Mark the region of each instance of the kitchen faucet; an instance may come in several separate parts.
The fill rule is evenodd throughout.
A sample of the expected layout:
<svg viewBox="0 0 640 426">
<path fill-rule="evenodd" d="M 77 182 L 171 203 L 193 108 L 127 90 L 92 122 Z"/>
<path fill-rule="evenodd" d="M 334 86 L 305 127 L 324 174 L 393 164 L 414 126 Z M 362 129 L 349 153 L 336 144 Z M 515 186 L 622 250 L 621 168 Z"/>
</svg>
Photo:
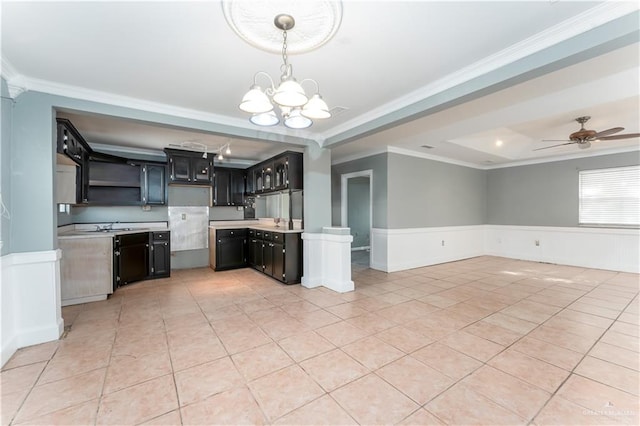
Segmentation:
<svg viewBox="0 0 640 426">
<path fill-rule="evenodd" d="M 104 226 L 96 225 L 96 231 L 108 231 L 113 230 L 113 227 L 114 223 L 120 223 L 118 222 L 112 222 Z"/>
</svg>

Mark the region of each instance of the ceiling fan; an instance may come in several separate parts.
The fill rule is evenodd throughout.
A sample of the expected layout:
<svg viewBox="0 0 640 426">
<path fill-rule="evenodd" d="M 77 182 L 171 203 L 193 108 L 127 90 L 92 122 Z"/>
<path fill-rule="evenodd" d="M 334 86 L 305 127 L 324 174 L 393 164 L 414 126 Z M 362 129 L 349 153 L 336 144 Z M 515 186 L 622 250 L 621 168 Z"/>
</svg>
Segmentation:
<svg viewBox="0 0 640 426">
<path fill-rule="evenodd" d="M 575 119 L 581 126 L 580 130 L 570 134 L 568 140 L 543 140 L 543 142 L 566 142 L 560 144 L 534 149 L 533 151 L 542 150 L 566 145 L 577 144 L 579 148 L 584 149 L 591 147 L 591 142 L 597 141 L 613 140 L 635 138 L 640 137 L 640 133 L 634 133 L 613 135 L 625 129 L 622 127 L 616 127 L 598 132 L 585 129 L 584 124 L 592 117 L 588 116 L 583 116 Z"/>
</svg>

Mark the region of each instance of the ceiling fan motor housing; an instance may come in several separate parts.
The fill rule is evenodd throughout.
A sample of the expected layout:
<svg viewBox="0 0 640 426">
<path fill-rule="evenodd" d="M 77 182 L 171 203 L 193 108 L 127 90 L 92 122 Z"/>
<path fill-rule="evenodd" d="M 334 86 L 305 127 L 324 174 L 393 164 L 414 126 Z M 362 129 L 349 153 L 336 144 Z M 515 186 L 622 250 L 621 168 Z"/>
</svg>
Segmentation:
<svg viewBox="0 0 640 426">
<path fill-rule="evenodd" d="M 569 136 L 569 140 L 578 142 L 590 140 L 594 138 L 597 132 L 593 130 L 590 130 L 582 129 L 578 131 L 573 133 Z"/>
</svg>

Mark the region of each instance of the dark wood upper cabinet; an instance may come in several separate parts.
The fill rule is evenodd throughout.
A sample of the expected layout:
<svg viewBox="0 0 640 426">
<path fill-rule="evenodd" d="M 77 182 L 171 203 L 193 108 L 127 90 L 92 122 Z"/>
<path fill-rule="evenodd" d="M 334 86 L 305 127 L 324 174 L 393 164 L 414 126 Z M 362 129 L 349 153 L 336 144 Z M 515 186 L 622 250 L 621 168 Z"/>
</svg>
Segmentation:
<svg viewBox="0 0 640 426">
<path fill-rule="evenodd" d="M 63 119 L 57 119 L 57 129 L 56 152 L 68 157 L 75 162 L 78 166 L 76 170 L 76 204 L 88 203 L 89 179 L 89 161 L 92 151 L 90 147 L 78 131 L 69 120 Z"/>
<path fill-rule="evenodd" d="M 165 205 L 167 202 L 167 190 L 166 165 L 161 163 L 144 163 L 142 166 L 142 182 L 143 184 L 142 203 L 148 205 Z"/>
<path fill-rule="evenodd" d="M 211 185 L 213 182 L 213 175 L 214 171 L 213 162 L 213 154 L 206 154 L 205 158 L 201 153 L 190 151 L 179 150 L 166 148 L 165 151 L 168 159 L 169 175 L 169 183 L 193 185 Z"/>
<path fill-rule="evenodd" d="M 273 161 L 268 161 L 263 163 L 262 170 L 263 181 L 262 192 L 266 192 L 270 191 L 274 189 L 273 182 L 274 184 L 274 176 Z"/>
<path fill-rule="evenodd" d="M 213 158 L 209 155 L 206 159 L 199 156 L 194 158 L 192 162 L 193 170 L 193 182 L 197 184 L 211 184 L 213 180 L 214 167 L 213 164 Z"/>
<path fill-rule="evenodd" d="M 246 171 L 239 169 L 231 169 L 231 181 L 230 185 L 231 205 L 239 206 L 244 205 L 244 199 L 246 180 Z"/>
<path fill-rule="evenodd" d="M 303 189 L 303 157 L 301 153 L 287 151 L 277 156 L 273 157 L 254 166 L 247 171 L 247 182 L 246 193 L 251 195 L 267 193 L 275 191 L 292 190 L 299 190 Z"/>
<path fill-rule="evenodd" d="M 239 206 L 243 205 L 245 188 L 245 171 L 241 169 L 216 167 L 214 174 L 214 206 Z"/>
</svg>

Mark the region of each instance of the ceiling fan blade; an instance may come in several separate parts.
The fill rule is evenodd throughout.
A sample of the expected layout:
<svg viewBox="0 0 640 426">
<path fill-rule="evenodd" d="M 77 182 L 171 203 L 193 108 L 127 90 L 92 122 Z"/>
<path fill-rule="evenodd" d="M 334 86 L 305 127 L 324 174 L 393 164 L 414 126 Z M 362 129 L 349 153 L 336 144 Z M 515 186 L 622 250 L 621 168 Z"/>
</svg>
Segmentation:
<svg viewBox="0 0 640 426">
<path fill-rule="evenodd" d="M 541 141 L 544 142 L 572 142 L 572 141 L 567 139 L 559 140 L 551 140 L 545 139 Z"/>
<path fill-rule="evenodd" d="M 566 142 L 568 143 L 559 144 L 546 147 L 539 148 L 532 150 L 535 151 L 542 150 L 556 147 L 573 144 L 578 143 L 576 142 Z"/>
<path fill-rule="evenodd" d="M 621 131 L 624 130 L 624 127 L 614 127 L 616 128 L 611 128 L 603 131 L 597 132 L 593 137 L 593 138 L 597 139 L 601 137 L 608 136 Z"/>
<path fill-rule="evenodd" d="M 603 140 L 612 140 L 625 139 L 636 138 L 640 137 L 640 133 L 629 133 L 631 134 L 626 134 L 610 136 L 598 137 L 598 139 Z"/>
</svg>

